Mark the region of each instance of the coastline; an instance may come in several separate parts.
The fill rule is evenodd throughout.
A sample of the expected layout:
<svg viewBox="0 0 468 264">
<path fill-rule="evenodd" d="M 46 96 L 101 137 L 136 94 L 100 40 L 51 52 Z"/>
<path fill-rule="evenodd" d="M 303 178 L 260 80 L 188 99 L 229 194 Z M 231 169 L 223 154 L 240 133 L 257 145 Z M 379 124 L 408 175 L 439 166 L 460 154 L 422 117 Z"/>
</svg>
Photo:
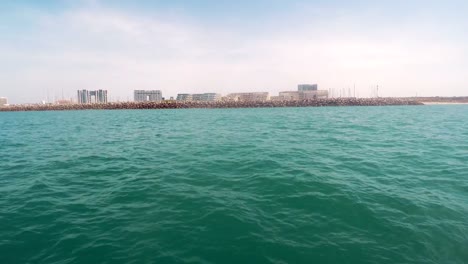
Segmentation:
<svg viewBox="0 0 468 264">
<path fill-rule="evenodd" d="M 202 108 L 264 108 L 287 107 L 307 107 L 348 106 L 386 106 L 409 105 L 423 105 L 423 103 L 413 100 L 394 98 L 335 98 L 331 99 L 321 99 L 297 101 L 228 101 L 206 102 L 182 102 L 174 101 L 152 102 L 127 102 L 100 104 L 81 104 L 59 105 L 19 105 L 0 108 L 0 112 L 36 111 L 56 111 L 79 110 L 111 110 L 166 109 L 179 109 Z"/>
</svg>

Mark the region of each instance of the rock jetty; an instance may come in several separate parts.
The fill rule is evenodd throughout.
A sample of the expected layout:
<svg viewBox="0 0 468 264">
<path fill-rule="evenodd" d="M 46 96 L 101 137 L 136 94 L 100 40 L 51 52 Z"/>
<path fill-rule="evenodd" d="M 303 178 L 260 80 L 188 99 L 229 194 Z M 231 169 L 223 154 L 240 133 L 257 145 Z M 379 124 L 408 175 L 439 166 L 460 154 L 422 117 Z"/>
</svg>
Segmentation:
<svg viewBox="0 0 468 264">
<path fill-rule="evenodd" d="M 465 96 L 461 97 L 416 97 L 408 98 L 409 100 L 413 100 L 424 103 L 439 103 L 444 104 L 442 103 L 455 104 L 468 104 L 468 96 Z"/>
<path fill-rule="evenodd" d="M 76 110 L 112 110 L 135 109 L 176 109 L 199 108 L 261 108 L 284 107 L 319 107 L 342 106 L 384 106 L 407 105 L 422 105 L 422 103 L 415 100 L 396 98 L 333 98 L 329 99 L 323 99 L 296 101 L 228 101 L 206 102 L 184 102 L 174 101 L 152 102 L 125 102 L 101 104 L 81 104 L 57 105 L 53 104 L 39 105 L 16 105 L 5 107 L 0 107 L 0 111 L 53 111 Z"/>
</svg>

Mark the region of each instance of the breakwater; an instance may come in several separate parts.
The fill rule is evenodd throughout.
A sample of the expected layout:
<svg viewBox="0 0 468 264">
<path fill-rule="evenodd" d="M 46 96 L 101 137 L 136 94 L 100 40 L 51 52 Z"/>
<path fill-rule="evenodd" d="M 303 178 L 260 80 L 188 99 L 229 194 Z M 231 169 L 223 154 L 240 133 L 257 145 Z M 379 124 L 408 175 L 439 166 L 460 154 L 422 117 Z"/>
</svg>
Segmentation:
<svg viewBox="0 0 468 264">
<path fill-rule="evenodd" d="M 199 108 L 259 108 L 282 107 L 315 107 L 338 106 L 378 106 L 401 105 L 419 105 L 423 104 L 415 100 L 392 98 L 334 98 L 332 99 L 306 100 L 300 101 L 257 101 L 253 102 L 235 101 L 201 102 L 182 102 L 174 101 L 152 102 L 124 102 L 101 104 L 79 104 L 59 105 L 55 104 L 37 105 L 16 105 L 0 108 L 0 111 L 52 111 L 75 110 L 108 110 L 131 109 L 176 109 Z"/>
<path fill-rule="evenodd" d="M 463 96 L 465 97 L 412 97 L 407 99 L 412 100 L 413 100 L 424 103 L 443 103 L 460 104 L 464 104 L 468 103 L 468 96 Z"/>
</svg>

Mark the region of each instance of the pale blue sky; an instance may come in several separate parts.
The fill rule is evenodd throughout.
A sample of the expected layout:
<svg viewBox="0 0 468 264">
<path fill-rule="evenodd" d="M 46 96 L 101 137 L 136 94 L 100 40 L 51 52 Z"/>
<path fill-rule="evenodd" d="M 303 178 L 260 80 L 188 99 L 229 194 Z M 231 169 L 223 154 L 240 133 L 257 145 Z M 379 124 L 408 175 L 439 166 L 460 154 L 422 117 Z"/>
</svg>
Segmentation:
<svg viewBox="0 0 468 264">
<path fill-rule="evenodd" d="M 373 85 L 380 85 L 382 96 L 445 95 L 468 95 L 468 82 L 465 76 L 468 71 L 468 17 L 468 1 L 455 0 L 449 1 L 336 1 L 273 0 L 225 1 L 202 0 L 194 1 L 170 0 L 153 1 L 97 0 L 5 0 L 0 3 L 0 96 L 7 96 L 12 103 L 38 102 L 47 98 L 51 99 L 63 96 L 74 97 L 77 89 L 107 89 L 114 100 L 126 100 L 134 89 L 161 89 L 165 97 L 174 96 L 178 93 L 205 92 L 268 91 L 274 94 L 280 91 L 294 90 L 298 83 L 318 83 L 320 88 L 337 90 L 355 85 L 360 96 L 369 96 Z"/>
</svg>

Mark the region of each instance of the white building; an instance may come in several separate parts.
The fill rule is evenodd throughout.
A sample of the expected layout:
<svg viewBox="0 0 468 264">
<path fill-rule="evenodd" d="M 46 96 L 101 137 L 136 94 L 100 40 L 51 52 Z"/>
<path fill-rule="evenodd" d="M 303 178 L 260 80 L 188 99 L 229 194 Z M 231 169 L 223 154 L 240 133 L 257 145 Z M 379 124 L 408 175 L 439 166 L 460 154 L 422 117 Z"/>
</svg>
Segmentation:
<svg viewBox="0 0 468 264">
<path fill-rule="evenodd" d="M 202 94 L 178 94 L 177 99 L 177 101 L 185 101 L 204 102 L 213 102 L 221 100 L 221 95 L 216 93 L 206 93 Z"/>
<path fill-rule="evenodd" d="M 159 90 L 135 90 L 134 93 L 134 101 L 137 102 L 159 102 L 163 100 L 162 96 L 162 92 Z"/>
<path fill-rule="evenodd" d="M 192 101 L 192 94 L 178 94 L 176 100 L 179 101 Z"/>
<path fill-rule="evenodd" d="M 316 84 L 299 84 L 298 86 L 298 90 L 296 91 L 290 91 L 280 92 L 278 97 L 273 97 L 272 100 L 277 101 L 297 101 L 308 100 L 323 99 L 327 99 L 328 97 L 328 91 L 324 90 L 318 90 L 318 85 Z"/>
<path fill-rule="evenodd" d="M 280 92 L 279 95 L 279 99 L 281 100 L 296 101 L 301 100 L 302 94 L 302 92 L 296 91 L 288 91 L 284 92 Z"/>
<path fill-rule="evenodd" d="M 9 105 L 8 104 L 8 99 L 4 97 L 0 97 L 0 107 L 5 106 Z"/>
<path fill-rule="evenodd" d="M 103 103 L 108 103 L 107 90 L 98 90 L 94 91 L 82 90 L 78 90 L 77 93 L 77 100 L 79 104 L 86 104 Z"/>
<path fill-rule="evenodd" d="M 274 97 L 276 98 L 273 100 L 288 101 L 294 101 L 309 100 L 320 99 L 324 99 L 328 98 L 328 91 L 324 90 L 312 90 L 310 91 L 292 91 L 280 92 L 278 97 Z"/>
<path fill-rule="evenodd" d="M 236 93 L 228 94 L 226 97 L 228 100 L 235 101 L 256 102 L 261 101 L 265 101 L 269 100 L 269 93 L 267 92 L 252 92 L 248 93 Z"/>
<path fill-rule="evenodd" d="M 316 84 L 299 84 L 298 87 L 298 91 L 317 91 L 318 89 L 318 85 Z"/>
<path fill-rule="evenodd" d="M 302 100 L 319 99 L 327 99 L 329 96 L 329 92 L 326 90 L 313 90 L 311 91 L 303 91 L 302 94 Z"/>
</svg>

